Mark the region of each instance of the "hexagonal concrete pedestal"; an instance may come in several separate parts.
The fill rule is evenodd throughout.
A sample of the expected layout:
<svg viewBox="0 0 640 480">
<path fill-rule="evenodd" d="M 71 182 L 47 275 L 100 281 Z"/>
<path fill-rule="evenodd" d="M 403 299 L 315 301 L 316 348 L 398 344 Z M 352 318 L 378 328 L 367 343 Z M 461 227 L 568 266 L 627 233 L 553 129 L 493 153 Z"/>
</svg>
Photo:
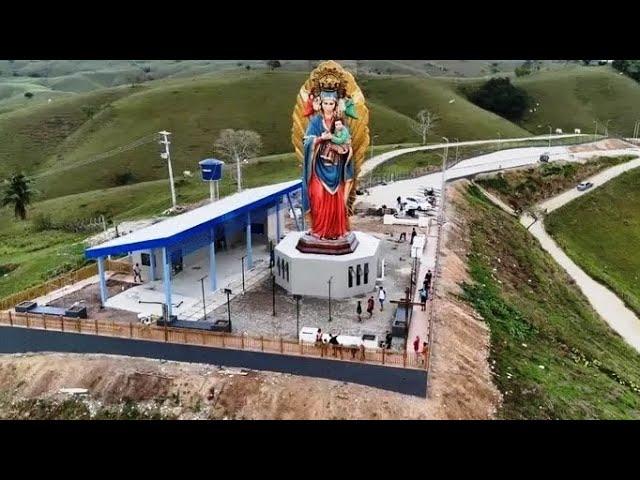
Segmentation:
<svg viewBox="0 0 640 480">
<path fill-rule="evenodd" d="M 378 269 L 380 240 L 370 235 L 360 232 L 354 232 L 359 243 L 354 253 L 339 255 L 313 254 L 300 252 L 296 247 L 297 243 L 304 232 L 291 232 L 275 247 L 275 265 L 273 270 L 276 278 L 276 283 L 292 294 L 325 298 L 329 297 L 329 288 L 328 281 L 332 276 L 331 287 L 331 297 L 339 299 L 368 293 L 374 291 Z"/>
</svg>

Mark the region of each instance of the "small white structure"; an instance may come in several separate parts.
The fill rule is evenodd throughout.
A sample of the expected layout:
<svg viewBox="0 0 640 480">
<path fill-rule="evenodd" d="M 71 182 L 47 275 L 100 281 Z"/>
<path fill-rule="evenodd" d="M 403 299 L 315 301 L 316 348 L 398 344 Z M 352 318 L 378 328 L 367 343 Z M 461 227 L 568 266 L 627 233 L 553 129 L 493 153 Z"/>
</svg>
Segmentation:
<svg viewBox="0 0 640 480">
<path fill-rule="evenodd" d="M 581 134 L 581 129 L 576 128 L 575 130 L 574 128 L 574 133 L 577 134 Z"/>
<path fill-rule="evenodd" d="M 374 290 L 379 268 L 379 249 L 380 241 L 373 236 L 360 232 L 354 232 L 359 242 L 355 252 L 343 255 L 333 255 L 302 253 L 295 247 L 304 232 L 290 232 L 275 248 L 275 266 L 273 267 L 276 283 L 290 293 L 321 298 L 329 298 L 329 282 L 331 278 L 331 298 L 347 298 L 358 295 L 370 293 Z"/>
<path fill-rule="evenodd" d="M 558 134 L 562 134 L 563 132 L 561 128 L 556 128 L 555 133 Z"/>
</svg>

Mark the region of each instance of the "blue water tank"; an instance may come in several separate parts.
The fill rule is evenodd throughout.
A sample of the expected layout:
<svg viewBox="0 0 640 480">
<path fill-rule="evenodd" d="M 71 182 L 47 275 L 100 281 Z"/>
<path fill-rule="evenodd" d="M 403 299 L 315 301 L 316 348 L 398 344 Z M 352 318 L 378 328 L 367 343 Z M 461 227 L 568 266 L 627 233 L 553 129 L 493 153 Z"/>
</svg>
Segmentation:
<svg viewBox="0 0 640 480">
<path fill-rule="evenodd" d="M 199 162 L 201 170 L 202 178 L 205 181 L 216 181 L 221 179 L 222 173 L 222 165 L 224 165 L 223 161 L 211 158 L 210 159 L 206 159 Z"/>
</svg>

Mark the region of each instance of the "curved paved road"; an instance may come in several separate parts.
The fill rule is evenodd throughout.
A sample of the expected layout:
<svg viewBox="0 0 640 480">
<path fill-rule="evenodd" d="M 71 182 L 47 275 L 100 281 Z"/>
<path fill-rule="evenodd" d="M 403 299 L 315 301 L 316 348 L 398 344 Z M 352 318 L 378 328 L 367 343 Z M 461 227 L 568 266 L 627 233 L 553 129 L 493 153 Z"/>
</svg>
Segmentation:
<svg viewBox="0 0 640 480">
<path fill-rule="evenodd" d="M 367 161 L 361 166 L 360 173 L 363 176 L 369 173 L 379 165 L 391 159 L 403 154 L 417 151 L 434 150 L 442 149 L 446 147 L 446 142 L 437 144 L 414 147 L 410 147 L 394 150 L 381 154 L 375 156 Z M 457 146 L 466 146 L 488 144 L 512 143 L 521 141 L 557 139 L 565 138 L 586 137 L 592 136 L 587 134 L 555 134 L 550 136 L 549 135 L 528 137 L 497 139 L 454 142 L 448 144 L 450 148 Z"/>
<path fill-rule="evenodd" d="M 527 214 L 523 214 L 520 218 L 521 223 L 526 227 L 531 226 L 529 230 L 539 241 L 543 249 L 547 251 L 554 259 L 575 281 L 593 307 L 603 319 L 631 345 L 640 352 L 640 319 L 610 290 L 590 277 L 570 259 L 545 230 L 544 223 L 539 221 L 534 223 L 534 219 Z M 575 188 L 538 204 L 539 208 L 551 212 L 580 196 L 589 192 L 626 171 L 640 167 L 640 158 L 608 169 L 588 179 L 595 184 L 593 188 L 581 193 Z"/>
</svg>

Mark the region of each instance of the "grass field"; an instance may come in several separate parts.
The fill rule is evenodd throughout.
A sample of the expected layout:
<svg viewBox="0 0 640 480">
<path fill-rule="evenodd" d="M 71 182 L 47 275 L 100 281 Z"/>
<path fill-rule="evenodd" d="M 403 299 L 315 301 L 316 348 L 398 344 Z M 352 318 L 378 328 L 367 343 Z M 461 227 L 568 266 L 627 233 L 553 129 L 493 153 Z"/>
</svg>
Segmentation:
<svg viewBox="0 0 640 480">
<path fill-rule="evenodd" d="M 509 419 L 640 419 L 640 356 L 601 320 L 575 285 L 568 281 L 567 275 L 515 219 L 494 206 L 474 187 L 470 187 L 463 200 L 456 203 L 457 210 L 468 221 L 469 245 L 468 265 L 472 281 L 464 286 L 464 296 L 489 325 L 491 332 L 490 362 L 494 362 L 494 380 L 503 395 L 503 404 L 498 417 Z"/>
<path fill-rule="evenodd" d="M 545 225 L 549 233 L 572 259 L 592 277 L 611 288 L 620 297 L 640 316 L 640 196 L 638 192 L 640 184 L 640 169 L 635 169 L 624 173 L 588 194 L 580 197 L 548 215 L 545 221 Z"/>
</svg>

